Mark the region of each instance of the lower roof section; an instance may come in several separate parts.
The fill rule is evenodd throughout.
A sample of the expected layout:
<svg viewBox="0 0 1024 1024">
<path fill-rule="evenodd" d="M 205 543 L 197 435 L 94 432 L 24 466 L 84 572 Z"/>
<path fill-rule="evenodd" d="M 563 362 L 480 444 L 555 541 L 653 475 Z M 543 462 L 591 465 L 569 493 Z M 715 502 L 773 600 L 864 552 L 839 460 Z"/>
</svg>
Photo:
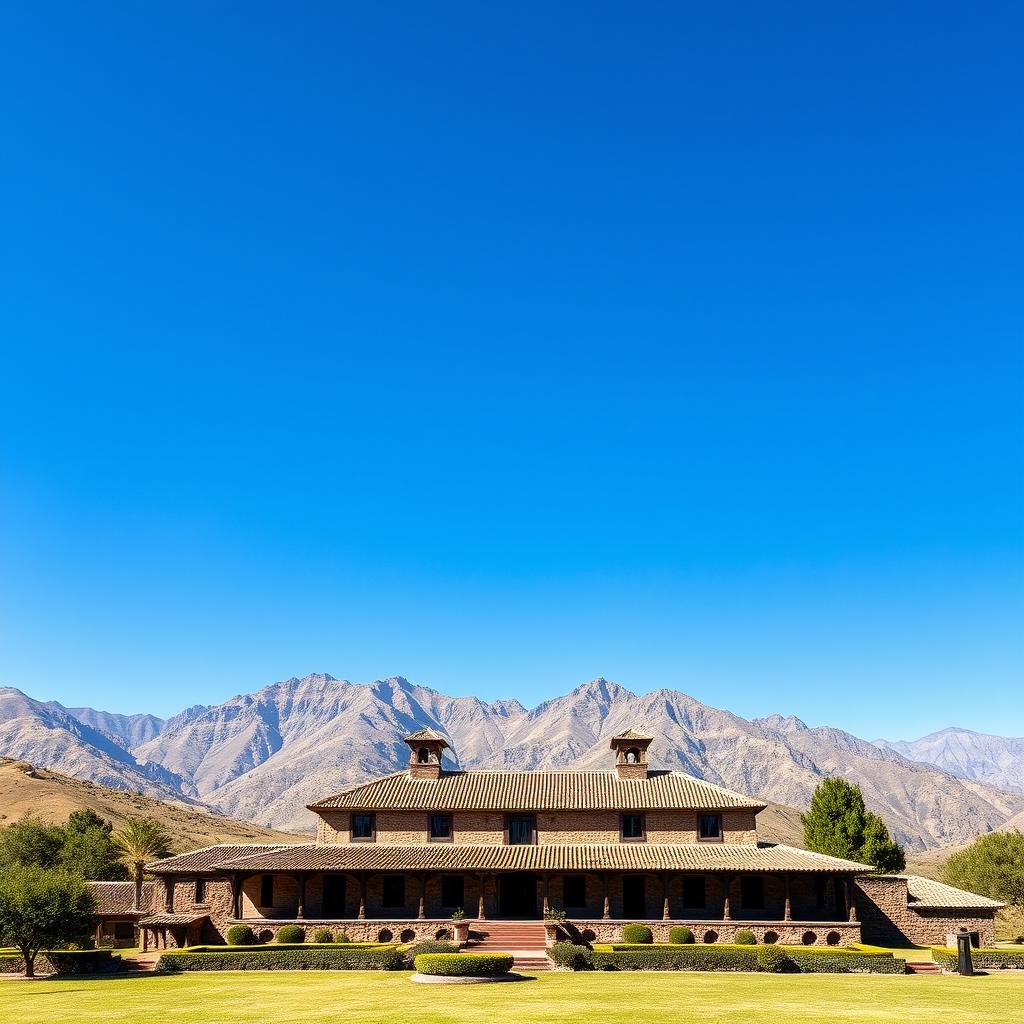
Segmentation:
<svg viewBox="0 0 1024 1024">
<path fill-rule="evenodd" d="M 777 844 L 653 844 L 647 843 L 511 845 L 429 844 L 393 845 L 363 843 L 355 844 L 294 846 L 223 858 L 216 866 L 219 870 L 248 872 L 297 871 L 578 871 L 704 871 L 861 873 L 872 870 L 870 866 Z"/>
<path fill-rule="evenodd" d="M 208 913 L 165 913 L 161 914 L 153 914 L 142 918 L 139 922 L 140 926 L 150 928 L 185 926 L 202 921 L 209 917 Z"/>
</svg>

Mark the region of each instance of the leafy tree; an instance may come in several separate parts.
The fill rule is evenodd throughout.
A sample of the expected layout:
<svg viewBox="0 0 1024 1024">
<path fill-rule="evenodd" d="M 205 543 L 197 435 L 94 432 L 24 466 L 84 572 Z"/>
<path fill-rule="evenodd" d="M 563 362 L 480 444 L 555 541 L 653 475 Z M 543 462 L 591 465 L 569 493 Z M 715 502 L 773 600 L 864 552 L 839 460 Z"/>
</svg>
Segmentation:
<svg viewBox="0 0 1024 1024">
<path fill-rule="evenodd" d="M 1009 831 L 991 833 L 980 837 L 964 849 L 952 854 L 942 868 L 942 879 L 948 884 L 1018 907 L 1024 906 L 1024 833 Z"/>
<path fill-rule="evenodd" d="M 64 841 L 64 832 L 61 826 L 48 824 L 32 814 L 27 814 L 19 820 L 0 830 L 0 866 L 7 867 L 21 866 L 56 867 L 59 863 Z"/>
<path fill-rule="evenodd" d="M 69 817 L 64 828 L 64 841 L 59 860 L 61 866 L 81 874 L 84 878 L 98 880 L 121 880 L 129 877 L 128 871 L 121 859 L 120 853 L 112 838 L 113 825 L 90 809 L 74 811 Z"/>
<path fill-rule="evenodd" d="M 89 888 L 78 875 L 62 870 L 49 870 L 36 866 L 15 865 L 0 872 L 0 944 L 8 944 L 17 948 L 25 961 L 25 977 L 33 977 L 35 960 L 40 950 L 58 948 L 83 939 L 89 934 L 95 909 L 95 900 Z"/>
<path fill-rule="evenodd" d="M 130 868 L 135 885 L 135 908 L 141 907 L 142 891 L 145 865 L 147 861 L 166 856 L 170 853 L 171 838 L 164 826 L 154 817 L 129 819 L 121 829 L 112 835 L 112 840 L 123 861 Z"/>
<path fill-rule="evenodd" d="M 905 862 L 903 850 L 890 836 L 882 819 L 872 812 L 867 811 L 861 790 L 840 778 L 831 777 L 823 780 L 814 791 L 808 813 L 802 815 L 805 845 L 810 850 L 832 856 L 871 864 L 879 871 L 891 872 L 904 870 Z"/>
</svg>

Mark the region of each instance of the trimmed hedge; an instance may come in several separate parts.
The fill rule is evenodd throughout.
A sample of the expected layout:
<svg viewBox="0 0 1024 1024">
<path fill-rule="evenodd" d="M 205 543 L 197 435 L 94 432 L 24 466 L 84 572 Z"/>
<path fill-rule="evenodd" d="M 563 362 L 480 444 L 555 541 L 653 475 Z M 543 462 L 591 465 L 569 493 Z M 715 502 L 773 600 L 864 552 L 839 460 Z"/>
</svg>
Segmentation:
<svg viewBox="0 0 1024 1024">
<path fill-rule="evenodd" d="M 330 929 L 326 928 L 318 928 L 313 933 L 312 942 L 318 944 L 329 944 L 334 942 L 334 936 Z"/>
<path fill-rule="evenodd" d="M 622 938 L 623 942 L 631 944 L 648 944 L 653 942 L 653 934 L 651 928 L 647 926 L 638 924 L 627 924 L 622 929 Z"/>
<path fill-rule="evenodd" d="M 240 946 L 247 946 L 256 944 L 256 938 L 252 928 L 247 925 L 238 924 L 230 927 L 226 934 L 226 940 L 229 945 Z"/>
<path fill-rule="evenodd" d="M 112 955 L 112 950 L 107 948 L 92 950 L 66 950 L 40 951 L 35 960 L 35 970 L 37 974 L 79 975 L 109 973 L 122 968 L 121 958 Z M 8 954 L 0 954 L 0 974 L 22 974 L 25 968 L 24 961 L 20 953 Z"/>
<path fill-rule="evenodd" d="M 429 953 L 457 953 L 460 948 L 457 943 L 433 940 L 427 940 L 411 944 L 401 949 L 408 969 L 414 969 L 414 962 L 417 955 Z"/>
<path fill-rule="evenodd" d="M 277 934 L 275 941 L 281 944 L 297 944 L 305 942 L 305 929 L 297 925 L 287 925 L 280 928 Z"/>
<path fill-rule="evenodd" d="M 453 977 L 488 977 L 510 973 L 514 960 L 513 954 L 504 953 L 424 953 L 415 957 L 415 968 L 418 973 L 426 975 Z"/>
<path fill-rule="evenodd" d="M 994 970 L 1013 969 L 1024 970 L 1024 950 L 1020 950 L 996 948 L 997 949 L 972 949 L 972 963 L 975 968 Z M 956 970 L 958 963 L 957 951 L 947 948 L 931 948 L 934 961 L 946 970 Z"/>
<path fill-rule="evenodd" d="M 157 971 L 168 973 L 191 971 L 281 970 L 403 970 L 406 966 L 405 957 L 397 947 L 371 944 L 340 946 L 334 944 L 330 946 L 295 945 L 236 948 L 201 947 L 162 954 L 157 964 Z"/>
<path fill-rule="evenodd" d="M 689 944 L 693 944 L 695 940 L 693 932 L 689 927 L 683 926 L 674 926 L 669 929 L 669 943 L 674 945 Z"/>
<path fill-rule="evenodd" d="M 903 974 L 906 961 L 897 959 L 887 952 L 875 953 L 843 949 L 810 950 L 802 947 L 759 946 L 755 948 L 740 945 L 594 944 L 592 949 L 567 943 L 558 943 L 548 949 L 548 957 L 558 966 L 574 970 L 587 970 L 742 971 L 821 973 L 864 973 Z"/>
<path fill-rule="evenodd" d="M 740 929 L 736 932 L 735 941 L 736 945 L 750 946 L 758 943 L 755 935 L 751 929 Z"/>
</svg>

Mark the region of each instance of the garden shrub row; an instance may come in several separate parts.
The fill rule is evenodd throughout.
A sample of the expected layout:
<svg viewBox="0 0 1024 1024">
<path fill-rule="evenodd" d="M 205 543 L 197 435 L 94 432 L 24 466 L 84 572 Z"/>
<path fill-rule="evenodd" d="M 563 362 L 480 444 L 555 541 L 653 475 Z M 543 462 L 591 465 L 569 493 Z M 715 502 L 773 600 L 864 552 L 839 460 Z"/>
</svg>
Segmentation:
<svg viewBox="0 0 1024 1024">
<path fill-rule="evenodd" d="M 250 926 L 242 924 L 232 925 L 227 931 L 226 938 L 228 946 L 250 946 L 262 944 L 256 934 Z M 280 944 L 298 944 L 306 942 L 306 930 L 301 926 L 292 925 L 281 927 L 274 941 Z M 320 927 L 312 933 L 311 941 L 316 944 L 347 943 L 351 941 L 345 932 L 334 933 L 328 928 Z"/>
<path fill-rule="evenodd" d="M 1019 969 L 1024 970 L 1024 950 L 997 948 L 993 949 L 972 949 L 972 963 L 975 968 L 986 970 Z M 932 953 L 934 961 L 946 970 L 956 970 L 958 963 L 958 956 L 955 950 L 947 948 L 933 948 Z"/>
<path fill-rule="evenodd" d="M 487 977 L 506 974 L 511 971 L 514 961 L 513 955 L 505 953 L 423 953 L 415 957 L 415 968 L 418 973 L 426 975 L 453 977 Z"/>
<path fill-rule="evenodd" d="M 112 950 L 108 948 L 94 950 L 66 950 L 40 951 L 35 961 L 35 972 L 39 974 L 78 975 L 108 973 L 118 970 L 122 965 L 121 959 L 112 955 Z M 21 954 L 5 952 L 0 955 L 0 974 L 20 974 L 24 972 L 25 966 Z"/>
<path fill-rule="evenodd" d="M 349 944 L 339 945 L 276 945 L 249 947 L 208 947 L 163 953 L 157 964 L 157 971 L 172 973 L 188 971 L 285 970 L 402 970 L 407 968 L 407 961 L 402 951 L 395 946 Z"/>
<path fill-rule="evenodd" d="M 664 970 L 743 971 L 821 973 L 868 973 L 901 974 L 905 968 L 905 961 L 894 958 L 891 954 L 831 949 L 811 950 L 801 947 L 722 945 L 709 946 L 686 944 L 595 944 L 592 948 L 567 942 L 558 942 L 548 948 L 548 956 L 556 966 L 572 970 Z"/>
</svg>

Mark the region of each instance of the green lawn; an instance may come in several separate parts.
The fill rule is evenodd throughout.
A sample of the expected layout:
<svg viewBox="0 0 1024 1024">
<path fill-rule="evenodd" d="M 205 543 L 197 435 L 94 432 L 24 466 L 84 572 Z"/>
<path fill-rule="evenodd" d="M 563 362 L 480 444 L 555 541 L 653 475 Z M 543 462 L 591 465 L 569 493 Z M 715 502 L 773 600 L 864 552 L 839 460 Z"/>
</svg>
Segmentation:
<svg viewBox="0 0 1024 1024">
<path fill-rule="evenodd" d="M 498 1021 L 555 1024 L 664 1024 L 671 1021 L 732 1024 L 742 1020 L 801 1024 L 805 1022 L 926 1024 L 1019 1021 L 1024 998 L 1024 972 L 1001 973 L 966 980 L 953 976 L 852 976 L 683 973 L 541 974 L 537 980 L 505 985 L 427 986 L 412 984 L 408 975 L 367 972 L 283 972 L 145 976 L 113 980 L 91 979 L 34 982 L 0 981 L 0 1001 L 4 1020 L 27 1024 L 73 1021 L 77 1024 L 165 1024 L 174 1019 L 199 1024 L 488 1024 Z"/>
</svg>

